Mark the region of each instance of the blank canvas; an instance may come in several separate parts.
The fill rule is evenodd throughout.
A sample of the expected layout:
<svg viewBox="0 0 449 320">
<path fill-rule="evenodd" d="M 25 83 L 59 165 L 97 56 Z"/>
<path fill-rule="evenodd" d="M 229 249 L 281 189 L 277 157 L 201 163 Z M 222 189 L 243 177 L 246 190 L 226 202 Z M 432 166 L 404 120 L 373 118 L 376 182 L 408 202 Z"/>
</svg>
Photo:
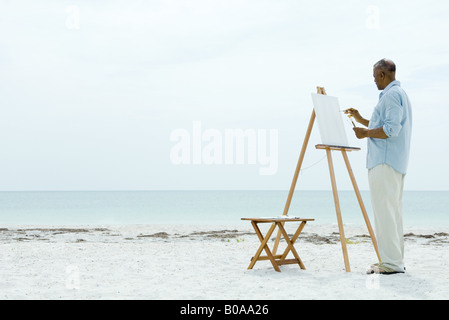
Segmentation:
<svg viewBox="0 0 449 320">
<path fill-rule="evenodd" d="M 312 93 L 312 97 L 322 143 L 326 145 L 349 147 L 347 136 L 344 126 L 338 98 L 326 95 Z"/>
</svg>

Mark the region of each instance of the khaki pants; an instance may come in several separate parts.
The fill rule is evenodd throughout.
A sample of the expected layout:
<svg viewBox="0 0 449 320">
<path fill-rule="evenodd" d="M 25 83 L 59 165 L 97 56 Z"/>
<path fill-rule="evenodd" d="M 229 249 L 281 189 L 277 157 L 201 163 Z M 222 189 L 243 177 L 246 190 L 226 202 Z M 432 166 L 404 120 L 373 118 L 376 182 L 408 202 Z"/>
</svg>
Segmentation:
<svg viewBox="0 0 449 320">
<path fill-rule="evenodd" d="M 395 271 L 404 271 L 404 242 L 402 212 L 402 198 L 405 175 L 399 173 L 387 164 L 381 164 L 369 170 L 368 173 L 370 192 L 375 221 L 375 227 L 380 257 L 383 265 L 388 267 Z"/>
</svg>

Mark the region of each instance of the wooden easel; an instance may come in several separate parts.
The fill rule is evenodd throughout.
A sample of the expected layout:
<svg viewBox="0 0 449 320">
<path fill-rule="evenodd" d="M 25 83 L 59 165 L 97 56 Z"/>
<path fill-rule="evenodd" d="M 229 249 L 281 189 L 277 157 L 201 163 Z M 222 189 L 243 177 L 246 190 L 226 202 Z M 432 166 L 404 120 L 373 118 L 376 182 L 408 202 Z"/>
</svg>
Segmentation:
<svg viewBox="0 0 449 320">
<path fill-rule="evenodd" d="M 360 148 L 344 147 L 331 146 L 319 144 L 315 147 L 318 149 L 326 150 L 331 181 L 334 201 L 336 212 L 340 238 L 344 260 L 345 268 L 346 272 L 350 272 L 350 267 L 347 250 L 342 218 L 341 213 L 336 182 L 331 151 L 340 151 L 343 157 L 356 195 L 366 224 L 376 253 L 379 261 L 381 261 L 378 250 L 377 243 L 370 221 L 368 216 L 359 190 L 352 170 L 348 159 L 347 152 L 360 150 Z M 311 133 L 316 116 L 315 111 L 313 110 L 309 123 L 299 158 L 288 196 L 284 209 L 283 215 L 287 215 L 300 171 Z M 279 243 L 281 234 L 278 232 L 275 243 L 273 247 L 273 253 L 275 256 Z M 320 94 L 326 95 L 325 89 L 322 87 L 317 87 L 317 93 Z"/>
</svg>

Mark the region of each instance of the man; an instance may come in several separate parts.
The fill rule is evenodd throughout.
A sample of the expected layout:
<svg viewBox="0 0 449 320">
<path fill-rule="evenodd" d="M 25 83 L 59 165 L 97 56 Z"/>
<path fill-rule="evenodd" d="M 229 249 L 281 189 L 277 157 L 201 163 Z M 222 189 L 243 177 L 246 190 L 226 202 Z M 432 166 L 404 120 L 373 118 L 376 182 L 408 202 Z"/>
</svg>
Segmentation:
<svg viewBox="0 0 449 320">
<path fill-rule="evenodd" d="M 380 94 L 378 103 L 374 110 L 370 120 L 364 119 L 356 109 L 351 108 L 346 110 L 345 113 L 353 116 L 355 120 L 368 128 L 353 128 L 358 139 L 368 138 L 367 164 L 370 192 L 375 220 L 376 234 L 381 262 L 372 266 L 366 273 L 388 274 L 404 273 L 404 248 L 402 214 L 402 196 L 405 176 L 408 164 L 412 123 L 412 114 L 411 105 L 407 95 L 401 87 L 400 82 L 395 80 L 396 67 L 393 61 L 386 59 L 382 59 L 374 65 L 374 80 L 379 90 L 383 90 Z"/>
</svg>

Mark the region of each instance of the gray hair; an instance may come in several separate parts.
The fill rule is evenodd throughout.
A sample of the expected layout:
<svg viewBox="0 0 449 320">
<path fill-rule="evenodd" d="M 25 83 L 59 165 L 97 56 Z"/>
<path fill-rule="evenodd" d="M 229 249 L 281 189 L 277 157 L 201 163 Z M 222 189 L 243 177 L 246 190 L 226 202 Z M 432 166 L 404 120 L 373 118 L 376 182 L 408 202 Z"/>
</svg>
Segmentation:
<svg viewBox="0 0 449 320">
<path fill-rule="evenodd" d="M 394 62 L 388 59 L 385 59 L 385 58 L 381 60 L 374 64 L 374 68 L 378 68 L 385 71 L 392 72 L 396 72 L 396 66 Z"/>
</svg>

